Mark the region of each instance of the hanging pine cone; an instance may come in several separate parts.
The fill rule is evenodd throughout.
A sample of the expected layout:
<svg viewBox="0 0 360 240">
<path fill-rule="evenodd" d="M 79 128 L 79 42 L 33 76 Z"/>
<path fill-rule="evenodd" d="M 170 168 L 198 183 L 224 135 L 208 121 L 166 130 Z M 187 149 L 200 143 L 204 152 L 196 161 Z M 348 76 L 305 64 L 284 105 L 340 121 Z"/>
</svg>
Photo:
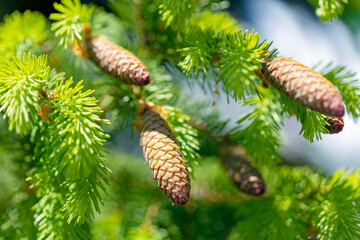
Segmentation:
<svg viewBox="0 0 360 240">
<path fill-rule="evenodd" d="M 325 127 L 329 130 L 330 134 L 333 134 L 338 133 L 342 131 L 344 127 L 344 121 L 342 117 L 338 118 L 339 117 L 332 117 L 334 118 L 329 118 L 325 120 L 330 124 L 330 126 L 328 125 Z"/>
<path fill-rule="evenodd" d="M 260 172 L 250 163 L 250 159 L 245 157 L 245 150 L 239 146 L 234 146 L 230 147 L 229 146 L 221 148 L 221 156 L 222 162 L 227 172 L 229 177 L 238 189 L 243 192 L 250 195 L 260 196 L 264 194 L 266 190 L 265 184 Z"/>
<path fill-rule="evenodd" d="M 150 108 L 146 108 L 141 116 L 140 122 L 141 126 L 140 135 L 141 137 L 140 144 L 143 148 L 144 157 L 148 163 L 153 175 L 162 191 L 177 205 L 184 205 L 189 201 L 190 193 L 190 182 L 189 173 L 184 158 L 172 129 L 168 123 L 162 118 L 158 112 Z"/>
<path fill-rule="evenodd" d="M 143 63 L 134 55 L 129 51 L 125 49 L 111 41 L 99 36 L 93 36 L 86 40 L 85 44 L 85 48 L 91 61 L 97 65 L 105 72 L 111 75 L 127 84 L 133 85 L 142 86 L 146 85 L 150 83 L 150 75 Z"/>
<path fill-rule="evenodd" d="M 287 58 L 275 58 L 263 63 L 263 73 L 267 81 L 279 91 L 296 102 L 312 110 L 329 116 L 340 117 L 344 116 L 345 107 L 340 93 L 331 82 L 315 71 L 294 60 Z"/>
</svg>

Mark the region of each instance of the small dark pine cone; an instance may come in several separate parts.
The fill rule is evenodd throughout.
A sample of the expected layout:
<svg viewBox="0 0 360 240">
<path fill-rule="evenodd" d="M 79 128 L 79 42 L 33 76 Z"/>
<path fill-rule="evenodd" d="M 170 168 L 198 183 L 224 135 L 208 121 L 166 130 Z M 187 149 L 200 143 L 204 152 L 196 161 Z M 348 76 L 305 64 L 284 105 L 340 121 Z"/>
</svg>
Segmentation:
<svg viewBox="0 0 360 240">
<path fill-rule="evenodd" d="M 184 158 L 174 134 L 172 129 L 168 123 L 153 109 L 145 109 L 140 120 L 142 124 L 140 134 L 141 135 L 140 144 L 143 148 L 144 156 L 149 165 L 154 177 L 162 191 L 177 205 L 184 205 L 189 201 L 190 195 L 190 179 L 188 170 Z"/>
<path fill-rule="evenodd" d="M 111 41 L 99 36 L 93 36 L 88 39 L 85 43 L 85 47 L 87 51 L 89 58 L 93 62 L 98 66 L 105 72 L 111 75 L 125 83 L 131 85 L 143 86 L 150 83 L 150 75 L 143 63 L 133 54 L 129 51 L 125 49 Z"/>
<path fill-rule="evenodd" d="M 260 196 L 264 194 L 266 190 L 265 184 L 261 174 L 254 166 L 252 166 L 248 158 L 245 157 L 245 150 L 239 146 L 226 146 L 221 149 L 221 156 L 222 162 L 227 172 L 229 177 L 238 189 L 243 192 L 250 195 Z"/>
<path fill-rule="evenodd" d="M 344 115 L 345 107 L 340 93 L 331 82 L 318 73 L 306 66 L 289 58 L 274 58 L 263 63 L 263 73 L 267 81 L 269 81 L 275 88 L 294 101 L 314 111 L 333 117 L 341 117 Z"/>
<path fill-rule="evenodd" d="M 334 118 L 329 118 L 325 120 L 331 125 L 329 127 L 327 124 L 326 128 L 329 130 L 330 134 L 333 134 L 338 133 L 342 131 L 344 127 L 344 121 L 342 117 L 338 118 L 339 117 L 332 117 Z"/>
</svg>

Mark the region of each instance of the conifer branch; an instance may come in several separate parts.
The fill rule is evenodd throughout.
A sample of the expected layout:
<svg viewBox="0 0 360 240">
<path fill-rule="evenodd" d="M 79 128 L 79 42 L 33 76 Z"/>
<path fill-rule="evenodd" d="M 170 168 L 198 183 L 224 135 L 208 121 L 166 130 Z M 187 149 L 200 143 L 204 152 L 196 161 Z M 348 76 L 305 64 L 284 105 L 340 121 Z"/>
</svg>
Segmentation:
<svg viewBox="0 0 360 240">
<path fill-rule="evenodd" d="M 103 155 L 104 150 L 103 145 L 107 136 L 98 124 L 109 124 L 109 120 L 100 119 L 98 115 L 103 111 L 97 106 L 97 100 L 93 97 L 88 97 L 94 91 L 88 90 L 82 93 L 82 80 L 75 87 L 71 87 L 72 79 L 65 81 L 59 81 L 55 89 L 57 96 L 54 101 L 54 111 L 52 114 L 54 118 L 49 125 L 50 132 L 50 136 L 54 136 L 49 144 L 54 151 L 49 157 L 56 162 L 59 170 L 67 180 L 66 188 L 69 190 L 66 196 L 66 202 L 63 209 L 68 215 L 68 222 L 71 222 L 74 218 L 77 223 L 83 223 L 85 218 L 93 215 L 93 207 L 99 212 L 99 203 L 101 199 L 98 189 L 105 190 L 102 181 L 107 182 L 105 175 L 111 171 L 104 165 L 105 159 Z"/>
<path fill-rule="evenodd" d="M 280 132 L 284 117 L 295 116 L 302 125 L 300 133 L 310 141 L 321 139 L 321 134 L 337 132 L 343 125 L 343 120 L 311 111 L 313 104 L 326 103 L 327 98 L 301 105 L 270 87 L 266 89 L 266 79 L 260 79 L 262 66 L 276 55 L 276 50 L 270 50 L 271 42 L 260 42 L 258 33 L 242 30 L 235 18 L 224 12 L 211 12 L 209 7 L 225 4 L 194 0 L 124 1 L 109 0 L 111 8 L 117 13 L 117 17 L 91 5 L 81 4 L 80 0 L 62 0 L 62 4 L 54 4 L 59 13 L 52 14 L 50 18 L 56 22 L 51 26 L 65 48 L 70 44 L 83 47 L 98 35 L 105 35 L 114 42 L 99 40 L 99 46 L 114 46 L 109 49 L 90 49 L 99 54 L 96 60 L 102 69 L 96 69 L 85 61 L 79 62 L 68 56 L 71 51 L 45 48 L 49 35 L 47 19 L 39 13 L 15 13 L 7 17 L 0 26 L 0 65 L 0 92 L 0 103 L 10 129 L 24 137 L 33 157 L 25 161 L 27 167 L 33 167 L 26 174 L 31 185 L 19 199 L 5 214 L 0 224 L 6 238 L 71 239 L 92 239 L 92 220 L 103 204 L 102 197 L 110 170 L 105 166 L 104 145 L 108 137 L 100 125 L 109 124 L 92 93 L 100 97 L 100 104 L 117 121 L 113 128 L 124 127 L 138 115 L 134 125 L 139 129 L 145 158 L 160 189 L 176 204 L 184 206 L 190 199 L 190 177 L 187 164 L 206 183 L 194 183 L 194 203 L 185 209 L 164 207 L 156 192 L 152 197 L 147 191 L 149 178 L 134 161 L 121 164 L 121 170 L 113 178 L 119 183 L 112 190 L 117 193 L 115 210 L 102 222 L 104 235 L 116 238 L 137 239 L 147 234 L 153 238 L 181 236 L 179 229 L 173 230 L 179 212 L 193 210 L 199 201 L 221 201 L 222 210 L 232 211 L 225 217 L 233 218 L 234 226 L 224 227 L 223 231 L 230 232 L 229 239 L 305 239 L 308 235 L 322 239 L 360 239 L 360 175 L 358 169 L 352 173 L 339 171 L 329 178 L 308 167 L 273 166 L 280 161 Z M 208 103 L 191 102 L 173 81 L 182 79 L 190 83 L 199 82 L 202 90 L 217 93 L 221 91 L 253 109 L 238 121 L 239 126 L 227 132 L 226 125 L 230 122 L 222 119 L 220 113 Z M 224 172 L 218 171 L 219 165 L 211 165 L 211 159 L 200 169 L 195 164 L 200 155 L 219 157 L 222 144 L 242 144 L 259 169 L 255 171 L 242 154 L 236 156 L 243 166 L 228 164 L 230 175 L 237 184 L 252 183 L 239 189 L 252 194 L 264 194 L 264 181 L 267 186 L 267 196 L 258 199 L 247 198 L 226 189 L 229 185 Z M 131 50 L 141 50 L 142 56 L 156 60 L 145 61 L 153 80 L 145 87 L 119 84 L 100 70 L 108 72 L 122 70 L 132 55 L 114 43 L 124 44 Z M 356 119 L 360 116 L 359 88 L 352 72 L 342 67 L 329 64 L 322 68 L 323 75 L 332 82 L 342 95 L 348 113 Z M 342 13 L 347 0 L 310 0 L 317 9 L 317 13 L 323 21 L 332 20 Z M 3 61 L 13 55 L 28 50 L 35 55 L 45 50 L 52 54 L 53 64 L 90 81 L 76 83 L 48 67 L 45 56 L 37 57 L 29 53 Z M 160 65 L 170 61 L 179 65 L 168 74 Z M 84 40 L 84 25 L 91 22 L 92 28 Z M 204 207 L 190 213 L 195 216 L 204 214 Z M 297 75 L 305 71 L 297 71 L 292 64 L 286 66 Z M 134 77 L 131 65 L 124 73 Z M 141 216 L 132 219 L 135 207 Z M 82 89 L 94 85 L 97 92 Z M 129 199 L 140 199 L 139 203 L 129 204 Z M 203 223 L 197 224 L 195 220 L 194 228 L 202 229 Z M 124 62 L 116 61 L 122 53 Z M 21 233 L 25 228 L 28 235 Z M 304 73 L 302 79 L 309 79 Z M 215 176 L 216 181 L 208 181 Z"/>
<path fill-rule="evenodd" d="M 62 209 L 66 214 L 66 218 L 69 223 L 74 219 L 78 223 L 83 223 L 85 218 L 93 216 L 93 207 L 99 212 L 99 203 L 101 199 L 98 189 L 104 190 L 103 182 L 107 182 L 106 175 L 110 171 L 104 164 L 103 145 L 107 136 L 98 124 L 109 124 L 108 120 L 101 119 L 97 116 L 103 111 L 97 106 L 97 99 L 88 96 L 94 92 L 90 90 L 82 92 L 82 80 L 75 87 L 71 87 L 72 79 L 66 81 L 62 80 L 62 74 L 58 74 L 48 68 L 46 56 L 37 57 L 30 54 L 24 54 L 22 61 L 19 57 L 9 59 L 0 74 L 0 87 L 2 108 L 5 112 L 5 117 L 9 118 L 9 129 L 14 129 L 21 135 L 38 134 L 42 135 L 41 141 L 37 141 L 36 155 L 39 162 L 39 166 L 28 180 L 39 189 L 37 194 L 41 197 L 48 194 L 53 185 L 58 186 L 64 194 L 65 204 Z M 46 117 L 50 123 L 42 122 L 38 116 L 41 101 L 46 101 L 47 107 L 52 109 Z M 47 93 L 41 94 L 45 86 L 54 86 L 54 97 L 48 98 Z"/>
<path fill-rule="evenodd" d="M 24 52 L 30 52 L 34 54 L 42 54 L 42 46 L 49 37 L 50 33 L 49 28 L 49 23 L 46 17 L 38 12 L 32 12 L 28 10 L 23 13 L 16 11 L 10 15 L 4 16 L 4 22 L 0 24 L 0 55 L 2 56 L 0 59 L 0 63 L 9 58 L 18 54 L 22 56 Z"/>
<path fill-rule="evenodd" d="M 113 13 L 106 12 L 103 8 L 97 8 L 94 12 L 91 18 L 91 27 L 92 25 L 91 33 L 95 36 L 106 36 L 106 38 L 126 48 L 131 50 L 135 49 L 136 43 L 131 35 L 130 37 L 128 33 L 130 26 Z M 121 3 L 123 1 L 117 1 L 117 3 Z M 116 29 L 116 31 L 112 30 Z"/>
<path fill-rule="evenodd" d="M 240 31 L 232 35 L 228 35 L 224 42 L 223 50 L 221 53 L 222 58 L 221 61 L 221 68 L 220 75 L 227 91 L 232 95 L 235 100 L 240 99 L 245 99 L 245 95 L 252 95 L 256 93 L 256 81 L 258 78 L 254 71 L 258 71 L 262 68 L 261 64 L 264 60 L 264 58 L 269 54 L 265 51 L 270 44 L 266 41 L 259 43 L 259 35 L 253 31 L 250 34 L 247 30 L 244 34 Z"/>
<path fill-rule="evenodd" d="M 136 22 L 132 0 L 125 0 L 121 1 L 115 0 L 109 0 L 109 5 L 111 9 L 115 12 L 117 16 L 121 21 L 126 23 L 126 24 L 132 31 L 134 33 L 136 32 L 137 24 Z"/>
<path fill-rule="evenodd" d="M 198 139 L 199 135 L 198 130 L 194 127 L 188 123 L 191 119 L 191 117 L 180 112 L 180 109 L 175 108 L 171 107 L 167 107 L 165 108 L 168 113 L 166 116 L 166 120 L 169 122 L 173 129 L 187 164 L 190 172 L 194 171 L 193 170 L 193 165 L 198 163 L 200 156 L 198 152 L 200 148 L 200 143 Z"/>
<path fill-rule="evenodd" d="M 329 126 L 326 120 L 329 117 L 314 111 L 312 111 L 293 101 L 282 94 L 276 92 L 276 91 L 272 90 L 272 94 L 276 95 L 281 103 L 282 107 L 282 112 L 288 117 L 295 115 L 297 119 L 301 124 L 302 126 L 299 134 L 302 134 L 304 138 L 312 142 L 316 139 L 318 141 L 322 139 L 321 134 L 324 133 L 329 133 L 327 126 Z"/>
<path fill-rule="evenodd" d="M 302 239 L 306 234 L 306 229 L 305 222 L 296 213 L 296 205 L 287 197 L 274 199 L 266 198 L 262 200 L 252 200 L 244 201 L 237 209 L 237 215 L 238 219 L 242 219 L 231 229 L 229 239 L 234 240 L 239 239 L 243 240 L 250 239 L 259 239 L 263 240 L 268 239 L 289 239 L 293 240 L 298 239 Z"/>
<path fill-rule="evenodd" d="M 321 202 L 314 210 L 314 217 L 315 215 L 314 223 L 317 227 L 319 231 L 318 239 L 356 239 L 360 238 L 360 197 L 357 186 L 354 186 L 353 183 L 359 181 L 360 177 L 357 171 L 351 174 L 338 171 L 333 176 L 327 180 L 323 187 L 323 191 L 317 196 Z"/>
<path fill-rule="evenodd" d="M 101 119 L 97 116 L 101 113 L 101 109 L 96 104 L 97 100 L 93 97 L 88 96 L 94 92 L 90 90 L 82 92 L 82 81 L 78 82 L 75 87 L 71 88 L 72 79 L 65 82 L 61 81 L 56 86 L 55 91 L 58 96 L 54 101 L 54 111 L 51 115 L 56 116 L 49 126 L 54 131 L 52 136 L 55 136 L 51 146 L 56 150 L 51 157 L 57 156 L 56 158 L 62 159 L 61 168 L 66 174 L 67 178 L 74 178 L 72 179 L 87 177 L 93 169 L 100 168 L 105 172 L 107 172 L 106 168 L 101 164 L 104 160 L 101 153 L 103 144 L 108 136 L 102 130 L 98 123 L 109 124 L 109 121 Z"/>
<path fill-rule="evenodd" d="M 88 222 L 76 226 L 72 224 L 68 224 L 61 213 L 61 209 L 63 202 L 61 194 L 55 191 L 49 192 L 40 199 L 38 203 L 34 205 L 33 209 L 35 213 L 35 219 L 34 223 L 38 230 L 37 239 L 43 240 L 44 239 L 91 239 L 90 227 Z"/>
<path fill-rule="evenodd" d="M 145 88 L 141 88 L 140 90 L 143 97 L 148 101 L 153 102 L 157 104 L 164 104 L 169 103 L 174 100 L 176 94 L 175 90 L 175 86 L 169 81 L 172 79 L 170 75 L 164 74 L 162 74 L 158 72 L 156 77 L 155 78 L 156 80 L 152 84 Z M 154 70 L 156 71 L 160 71 L 162 72 L 164 70 Z"/>
<path fill-rule="evenodd" d="M 62 0 L 61 3 L 54 3 L 54 8 L 60 13 L 52 13 L 49 18 L 55 21 L 51 26 L 51 30 L 54 31 L 56 36 L 60 36 L 60 45 L 67 48 L 70 43 L 75 41 L 79 43 L 83 40 L 84 36 L 83 28 L 85 24 L 90 22 L 91 15 L 95 10 L 96 7 L 84 4 L 81 4 L 80 0 Z"/>
<path fill-rule="evenodd" d="M 151 61 L 146 64 L 149 66 L 149 70 L 154 79 L 155 80 L 144 88 L 129 86 L 122 84 L 117 84 L 109 80 L 109 84 L 104 91 L 105 95 L 100 100 L 100 104 L 106 112 L 112 112 L 116 117 L 114 120 L 113 126 L 118 126 L 120 129 L 125 127 L 135 119 L 136 107 L 138 104 L 139 99 L 145 99 L 150 102 L 154 103 L 158 105 L 172 104 L 177 101 L 177 94 L 175 90 L 175 85 L 173 84 L 171 75 L 167 74 L 164 68 L 158 65 L 158 61 Z"/>
<path fill-rule="evenodd" d="M 173 26 L 179 27 L 183 26 L 189 17 L 193 14 L 194 10 L 195 0 L 185 0 L 181 1 L 173 0 L 163 0 L 159 7 L 160 9 L 160 14 L 162 15 L 161 19 L 165 22 L 166 26 L 175 25 Z"/>
<path fill-rule="evenodd" d="M 1 108 L 0 110 L 5 112 L 5 117 L 8 118 L 9 126 L 10 131 L 15 130 L 18 135 L 28 135 L 38 120 L 37 112 L 40 107 L 38 102 L 40 97 L 39 90 L 45 86 L 46 82 L 49 77 L 50 69 L 47 65 L 47 59 L 44 55 L 38 58 L 30 54 L 26 55 L 25 52 L 21 60 L 19 56 L 14 57 L 3 65 L 0 72 L 0 100 Z"/>
<path fill-rule="evenodd" d="M 194 31 L 193 27 L 197 27 L 204 31 L 211 31 L 215 33 L 215 36 L 220 36 L 240 31 L 241 27 L 235 18 L 231 16 L 228 12 L 223 12 L 221 11 L 217 12 L 207 11 L 203 11 L 189 19 L 189 23 L 184 27 L 186 32 Z"/>
<path fill-rule="evenodd" d="M 180 50 L 183 58 L 179 65 L 184 72 L 188 75 L 195 69 L 195 75 L 201 68 L 206 74 L 208 66 L 212 61 L 215 68 L 220 68 L 220 78 L 227 92 L 236 100 L 241 99 L 245 99 L 245 96 L 257 93 L 256 89 L 256 85 L 260 78 L 254 73 L 262 68 L 261 64 L 266 56 L 269 54 L 267 50 L 271 44 L 265 41 L 259 44 L 259 35 L 253 31 L 251 34 L 247 31 L 243 34 L 241 30 L 234 33 L 225 35 L 221 34 L 217 36 L 215 31 L 210 30 L 204 31 L 195 28 L 193 33 L 186 38 L 185 42 L 188 46 Z"/>
<path fill-rule="evenodd" d="M 192 28 L 192 34 L 186 35 L 185 40 L 187 47 L 180 49 L 180 55 L 183 59 L 179 64 L 180 67 L 186 75 L 190 75 L 194 68 L 195 70 L 195 74 L 197 74 L 200 68 L 206 73 L 207 71 L 206 66 L 210 64 L 212 56 L 211 56 L 215 49 L 208 43 L 213 37 L 214 33 L 211 31 L 204 31 L 195 28 L 195 32 Z"/>
<path fill-rule="evenodd" d="M 272 195 L 277 195 L 290 196 L 304 202 L 310 199 L 314 199 L 314 197 L 321 188 L 321 183 L 326 177 L 308 166 L 298 166 L 296 167 L 283 165 L 278 167 L 274 170 L 271 166 L 271 168 L 261 168 L 264 177 L 267 183 L 269 191 L 268 192 Z"/>
<path fill-rule="evenodd" d="M 11 201 L 7 203 L 7 208 L 2 212 L 2 216 L 0 220 L 1 237 L 4 239 L 22 239 L 31 238 L 35 239 L 37 233 L 33 223 L 34 219 L 33 213 L 31 208 L 36 200 L 33 193 L 29 192 L 25 193 L 23 187 L 13 193 L 11 197 Z"/>
<path fill-rule="evenodd" d="M 270 93 L 263 91 L 264 98 L 254 97 L 245 101 L 244 104 L 254 106 L 253 110 L 237 122 L 240 126 L 232 131 L 234 141 L 239 141 L 246 149 L 246 154 L 251 156 L 255 164 L 264 165 L 271 165 L 280 162 L 279 148 L 280 144 L 279 145 L 280 128 L 283 123 L 283 117 L 281 113 L 281 104 L 276 97 Z"/>
<path fill-rule="evenodd" d="M 236 20 L 227 13 L 223 12 L 215 12 L 205 11 L 189 19 L 189 23 L 185 27 L 183 31 L 184 37 L 184 45 L 187 46 L 178 50 L 181 54 L 182 61 L 180 61 L 179 65 L 186 75 L 190 75 L 194 68 L 195 70 L 196 75 L 200 69 L 206 73 L 207 73 L 207 68 L 210 63 L 216 63 L 221 48 L 220 43 L 227 34 L 231 34 L 237 32 L 242 32 Z"/>
<path fill-rule="evenodd" d="M 335 19 L 343 13 L 345 5 L 348 3 L 348 0 L 307 0 L 316 8 L 315 11 L 316 15 L 324 22 L 331 21 Z"/>
</svg>

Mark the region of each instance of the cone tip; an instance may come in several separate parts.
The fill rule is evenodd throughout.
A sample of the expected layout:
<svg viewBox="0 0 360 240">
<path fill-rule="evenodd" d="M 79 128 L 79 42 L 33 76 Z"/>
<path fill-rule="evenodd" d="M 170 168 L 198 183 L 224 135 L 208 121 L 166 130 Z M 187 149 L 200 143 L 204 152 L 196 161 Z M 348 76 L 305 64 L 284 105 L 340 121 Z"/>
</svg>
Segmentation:
<svg viewBox="0 0 360 240">
<path fill-rule="evenodd" d="M 251 187 L 247 193 L 254 196 L 260 196 L 264 195 L 266 191 L 266 187 L 264 182 L 262 178 L 257 178 L 257 181 L 252 183 L 251 186 Z"/>
<path fill-rule="evenodd" d="M 189 199 L 184 198 L 180 198 L 178 199 L 174 199 L 174 203 L 180 206 L 183 206 L 187 204 L 189 200 Z"/>
<path fill-rule="evenodd" d="M 144 72 L 142 76 L 141 75 L 141 79 L 138 84 L 140 86 L 144 86 L 150 84 L 150 76 L 149 72 Z"/>
<path fill-rule="evenodd" d="M 338 118 L 334 117 L 336 118 L 330 119 L 327 120 L 327 122 L 331 125 L 326 127 L 330 132 L 330 134 L 338 133 L 342 131 L 344 127 L 344 121 L 342 117 Z"/>
<path fill-rule="evenodd" d="M 183 194 L 176 194 L 175 196 L 171 196 L 170 199 L 176 204 L 180 206 L 182 206 L 188 203 L 190 198 L 189 193 L 183 192 L 181 193 Z"/>
<path fill-rule="evenodd" d="M 266 190 L 266 188 L 264 184 L 261 185 L 257 188 L 253 189 L 254 191 L 253 190 L 253 195 L 257 196 L 261 196 L 265 194 Z"/>
</svg>

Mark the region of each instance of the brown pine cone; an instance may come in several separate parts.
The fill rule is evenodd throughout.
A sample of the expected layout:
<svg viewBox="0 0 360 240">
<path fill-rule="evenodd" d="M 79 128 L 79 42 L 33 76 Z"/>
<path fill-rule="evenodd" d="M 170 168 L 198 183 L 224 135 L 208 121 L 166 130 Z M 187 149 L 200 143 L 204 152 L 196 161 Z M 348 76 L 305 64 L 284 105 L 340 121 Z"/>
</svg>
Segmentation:
<svg viewBox="0 0 360 240">
<path fill-rule="evenodd" d="M 125 83 L 131 85 L 143 86 L 150 83 L 150 75 L 143 63 L 134 55 L 129 51 L 125 49 L 111 41 L 99 36 L 93 36 L 86 40 L 85 44 L 85 48 L 91 61 L 95 63 L 98 66 L 105 72 L 111 75 Z"/>
<path fill-rule="evenodd" d="M 155 179 L 161 189 L 166 195 L 169 198 L 177 205 L 184 205 L 189 201 L 190 195 L 190 179 L 188 170 L 184 158 L 174 134 L 172 129 L 168 123 L 153 109 L 147 107 L 142 114 L 141 119 L 140 144 L 143 148 L 143 152 Z"/>
<path fill-rule="evenodd" d="M 265 184 L 261 174 L 255 167 L 251 165 L 249 158 L 245 157 L 245 149 L 238 146 L 226 146 L 221 148 L 221 156 L 222 162 L 227 172 L 229 177 L 238 189 L 243 192 L 250 195 L 260 196 L 264 194 L 266 190 Z"/>
<path fill-rule="evenodd" d="M 344 127 L 344 121 L 342 117 L 338 118 L 339 117 L 332 117 L 334 118 L 329 118 L 325 120 L 331 125 L 329 127 L 327 124 L 326 128 L 330 131 L 330 134 L 333 134 L 338 133 L 342 131 Z"/>
<path fill-rule="evenodd" d="M 267 81 L 279 91 L 296 102 L 312 110 L 329 116 L 342 117 L 345 111 L 345 107 L 340 93 L 331 82 L 318 73 L 306 66 L 291 59 L 281 57 L 283 58 L 274 58 L 264 63 L 263 64 L 263 73 Z"/>
</svg>

